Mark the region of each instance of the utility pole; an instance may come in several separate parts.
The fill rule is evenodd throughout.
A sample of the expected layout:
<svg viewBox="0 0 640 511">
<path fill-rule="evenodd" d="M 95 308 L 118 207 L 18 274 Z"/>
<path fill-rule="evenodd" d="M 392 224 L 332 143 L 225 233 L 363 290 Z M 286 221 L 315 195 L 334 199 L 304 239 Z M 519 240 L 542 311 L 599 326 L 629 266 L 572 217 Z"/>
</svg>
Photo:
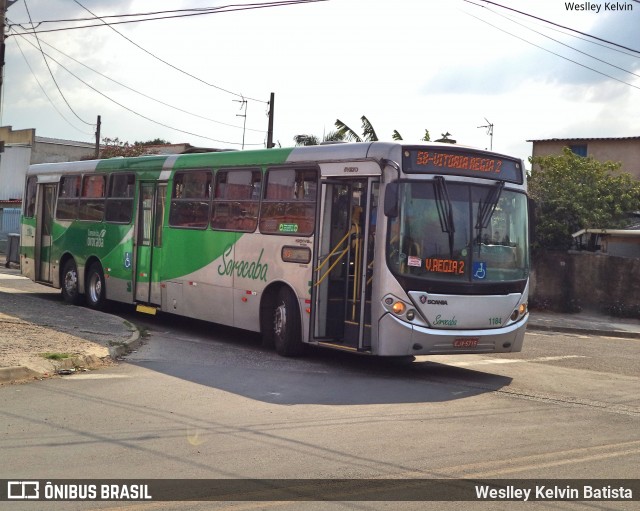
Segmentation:
<svg viewBox="0 0 640 511">
<path fill-rule="evenodd" d="M 101 125 L 101 117 L 99 114 L 97 117 L 96 131 L 95 135 L 96 139 L 95 152 L 95 159 L 99 159 L 100 155 L 100 147 Z"/>
<path fill-rule="evenodd" d="M 273 138 L 273 133 L 274 111 L 274 106 L 275 96 L 273 92 L 270 95 L 268 121 L 267 144 L 267 148 L 271 148 L 274 147 Z"/>
<path fill-rule="evenodd" d="M 240 117 L 244 117 L 243 131 L 242 148 L 244 151 L 245 142 L 246 124 L 247 112 L 247 108 L 248 104 L 247 100 L 243 97 L 242 100 L 234 100 L 234 102 L 238 102 L 241 103 L 240 109 L 244 108 L 244 114 L 236 114 L 236 116 Z"/>
<path fill-rule="evenodd" d="M 2 97 L 2 91 L 4 68 L 5 60 L 4 62 L 5 52 L 5 29 L 6 11 L 16 0 L 0 0 L 0 101 L 1 103 Z M 0 112 L 2 106 L 0 103 Z"/>
</svg>

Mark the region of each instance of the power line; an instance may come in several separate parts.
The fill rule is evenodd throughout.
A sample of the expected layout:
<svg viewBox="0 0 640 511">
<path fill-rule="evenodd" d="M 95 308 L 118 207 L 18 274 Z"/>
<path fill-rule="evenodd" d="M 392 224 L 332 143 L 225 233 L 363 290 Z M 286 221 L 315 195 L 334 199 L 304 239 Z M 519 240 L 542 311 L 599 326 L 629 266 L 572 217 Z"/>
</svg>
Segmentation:
<svg viewBox="0 0 640 511">
<path fill-rule="evenodd" d="M 235 145 L 241 145 L 241 143 L 221 140 L 216 139 L 202 135 L 177 128 L 158 121 L 136 111 L 115 100 L 88 83 L 71 71 L 55 58 L 49 55 L 47 55 L 50 59 L 72 76 L 89 88 L 109 101 L 129 112 L 148 121 L 163 127 L 189 135 L 209 140 L 220 143 Z M 251 144 L 244 144 L 257 146 L 262 144 L 255 143 Z"/>
<path fill-rule="evenodd" d="M 640 87 L 629 83 L 600 71 L 550 50 L 532 42 L 524 38 L 507 31 L 489 22 L 467 12 L 464 13 L 498 30 L 518 39 L 524 42 L 575 64 L 611 79 L 629 86 L 640 90 Z"/>
<path fill-rule="evenodd" d="M 68 124 L 73 128 L 81 133 L 88 135 L 91 135 L 92 133 L 85 132 L 73 125 L 58 108 L 52 100 L 46 91 L 46 90 L 42 84 L 38 79 L 35 73 L 21 47 L 17 39 L 16 38 L 16 43 L 21 54 L 30 71 L 40 88 L 43 93 L 51 105 L 62 118 Z"/>
<path fill-rule="evenodd" d="M 526 25 L 506 16 L 496 12 L 490 9 L 487 9 L 491 12 L 498 16 L 499 16 L 539 35 L 586 56 L 593 59 L 627 73 L 640 78 L 640 75 L 616 65 L 594 56 L 586 52 L 569 45 L 531 28 Z"/>
<path fill-rule="evenodd" d="M 120 86 L 145 98 L 167 107 L 194 117 L 211 122 L 232 128 L 262 133 L 266 133 L 266 131 L 239 126 L 212 119 L 186 110 L 175 106 L 153 97 L 137 90 L 119 81 L 114 79 L 103 73 L 87 65 L 56 48 L 52 45 L 41 39 L 40 42 L 81 66 Z M 35 45 L 26 39 L 26 36 L 31 34 L 17 32 L 14 27 L 14 34 L 26 40 L 26 42 L 35 47 Z"/>
<path fill-rule="evenodd" d="M 551 25 L 555 26 L 601 41 L 636 53 L 640 53 L 640 50 L 633 49 L 593 35 L 570 28 L 531 14 L 511 8 L 489 0 L 476 0 L 478 1 L 493 5 L 508 10 L 539 20 Z M 468 0 L 463 1 L 477 5 Z"/>
<path fill-rule="evenodd" d="M 320 2 L 325 2 L 330 0 L 284 0 L 282 1 L 268 2 L 253 4 L 233 4 L 217 8 L 203 12 L 197 12 L 188 14 L 154 17 L 143 19 L 133 20 L 117 21 L 106 23 L 109 25 L 113 25 L 135 23 L 147 21 L 153 21 L 205 15 L 210 14 L 218 14 L 230 12 L 261 9 L 275 7 L 279 7 Z M 91 24 L 79 26 L 59 28 L 55 29 L 38 30 L 37 33 L 45 33 L 99 27 L 103 26 L 103 24 Z M 22 24 L 17 24 L 23 28 Z"/>
<path fill-rule="evenodd" d="M 159 57 L 150 51 L 144 48 L 117 30 L 112 26 L 80 3 L 78 0 L 74 0 L 75 3 L 84 9 L 96 18 L 103 22 L 107 26 L 117 34 L 150 56 L 177 71 L 200 82 L 216 89 L 245 99 L 243 95 L 231 91 L 210 83 L 190 73 L 183 70 Z M 267 101 L 252 98 L 246 98 L 265 103 Z"/>
<path fill-rule="evenodd" d="M 42 55 L 47 68 L 52 79 L 57 89 L 64 101 L 75 117 L 85 124 L 92 126 L 94 125 L 84 120 L 77 114 L 68 101 L 59 86 L 48 63 L 47 59 L 41 46 L 37 35 L 34 30 L 34 35 L 38 44 L 38 47 Z M 25 6 L 29 19 L 31 20 L 30 12 L 26 0 L 24 0 Z"/>
</svg>

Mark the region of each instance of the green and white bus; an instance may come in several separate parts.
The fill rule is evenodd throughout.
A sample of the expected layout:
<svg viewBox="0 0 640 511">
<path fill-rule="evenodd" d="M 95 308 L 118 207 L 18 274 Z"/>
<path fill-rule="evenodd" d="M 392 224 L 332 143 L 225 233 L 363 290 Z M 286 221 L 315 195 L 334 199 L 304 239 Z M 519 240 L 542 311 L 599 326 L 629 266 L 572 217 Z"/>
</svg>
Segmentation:
<svg viewBox="0 0 640 511">
<path fill-rule="evenodd" d="M 32 165 L 27 174 L 21 228 L 21 272 L 35 282 L 61 289 L 64 301 L 101 310 L 108 300 L 136 305 L 141 312 L 175 314 L 258 332 L 284 356 L 298 354 L 307 344 L 381 356 L 513 352 L 521 350 L 528 316 L 529 258 L 529 228 L 525 170 L 521 160 L 495 153 L 447 144 L 416 144 L 374 142 L 260 150 L 127 158 Z"/>
</svg>

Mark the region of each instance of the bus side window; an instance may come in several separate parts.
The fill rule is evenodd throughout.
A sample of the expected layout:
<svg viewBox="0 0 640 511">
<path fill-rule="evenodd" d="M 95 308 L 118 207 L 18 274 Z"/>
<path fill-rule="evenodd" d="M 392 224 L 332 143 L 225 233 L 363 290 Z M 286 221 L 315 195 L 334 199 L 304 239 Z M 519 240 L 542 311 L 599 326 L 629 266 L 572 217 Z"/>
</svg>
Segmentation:
<svg viewBox="0 0 640 511">
<path fill-rule="evenodd" d="M 262 175 L 259 169 L 219 170 L 216 176 L 216 185 L 211 217 L 211 225 L 213 229 L 247 232 L 255 231 L 258 219 L 259 199 L 259 193 Z"/>
<path fill-rule="evenodd" d="M 60 182 L 60 188 L 56 211 L 56 219 L 72 220 L 76 219 L 78 214 L 78 200 L 80 193 L 80 188 L 81 176 L 62 176 Z"/>
<path fill-rule="evenodd" d="M 208 170 L 191 170 L 176 173 L 174 177 L 169 217 L 169 225 L 173 227 L 205 229 L 209 223 L 209 214 L 212 183 L 212 172 Z"/>
<path fill-rule="evenodd" d="M 35 217 L 35 207 L 37 187 L 37 177 L 33 176 L 28 178 L 27 183 L 25 201 L 24 215 L 27 217 Z"/>
<path fill-rule="evenodd" d="M 312 234 L 314 230 L 318 174 L 316 169 L 310 169 L 281 168 L 279 169 L 268 169 L 266 177 L 265 194 L 260 213 L 260 232 L 268 234 L 283 234 L 308 236 Z"/>
<path fill-rule="evenodd" d="M 125 174 L 113 173 L 110 177 L 106 202 L 105 213 L 105 219 L 107 222 L 129 224 L 133 217 L 133 211 L 135 188 L 135 174 Z"/>
<path fill-rule="evenodd" d="M 106 176 L 90 174 L 84 176 L 82 184 L 82 189 L 80 197 L 78 218 L 81 220 L 102 221 L 103 219 L 105 205 L 104 203 L 106 184 Z"/>
</svg>

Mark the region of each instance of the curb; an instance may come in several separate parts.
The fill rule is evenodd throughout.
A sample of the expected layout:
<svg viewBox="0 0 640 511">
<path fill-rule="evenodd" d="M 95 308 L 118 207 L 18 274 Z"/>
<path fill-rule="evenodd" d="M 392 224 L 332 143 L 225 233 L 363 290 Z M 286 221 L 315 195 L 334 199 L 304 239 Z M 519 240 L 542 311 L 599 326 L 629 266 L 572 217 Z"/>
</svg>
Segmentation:
<svg viewBox="0 0 640 511">
<path fill-rule="evenodd" d="M 30 380 L 48 378 L 57 374 L 73 374 L 77 368 L 83 368 L 88 370 L 97 369 L 104 365 L 104 360 L 108 358 L 115 361 L 137 349 L 142 345 L 142 339 L 138 330 L 136 329 L 128 340 L 113 346 L 109 346 L 109 357 L 100 358 L 93 355 L 80 355 L 57 361 L 50 361 L 51 365 L 51 371 L 42 373 L 26 366 L 5 367 L 0 369 L 0 384 L 25 382 Z"/>
<path fill-rule="evenodd" d="M 640 339 L 640 332 L 636 332 L 617 330 L 602 330 L 590 328 L 570 327 L 566 327 L 554 325 L 548 325 L 532 324 L 530 321 L 527 326 L 527 330 L 532 330 L 567 333 L 575 333 L 589 335 L 601 335 L 610 337 L 614 337 L 632 339 Z"/>
</svg>

